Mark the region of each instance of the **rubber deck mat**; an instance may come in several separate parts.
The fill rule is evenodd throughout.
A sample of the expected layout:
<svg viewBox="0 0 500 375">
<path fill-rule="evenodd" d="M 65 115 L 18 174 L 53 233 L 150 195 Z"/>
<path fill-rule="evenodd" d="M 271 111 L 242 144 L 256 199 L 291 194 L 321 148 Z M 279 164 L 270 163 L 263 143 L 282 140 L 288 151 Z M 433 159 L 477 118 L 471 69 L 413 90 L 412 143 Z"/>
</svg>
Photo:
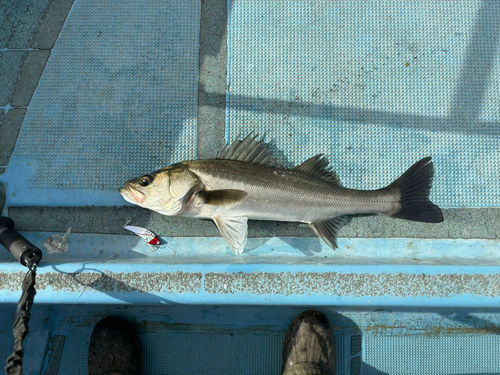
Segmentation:
<svg viewBox="0 0 500 375">
<path fill-rule="evenodd" d="M 139 337 L 143 350 L 144 361 L 143 374 L 163 374 L 174 375 L 207 374 L 214 375 L 239 374 L 252 375 L 279 374 L 281 367 L 282 348 L 285 332 L 240 332 L 236 331 L 194 332 L 178 330 L 180 331 L 157 331 L 139 332 Z M 59 369 L 59 374 L 87 375 L 86 355 L 90 339 L 91 331 L 76 330 L 69 332 Z M 345 336 L 338 336 L 337 341 L 339 364 L 337 374 L 344 374 L 343 366 L 345 355 Z"/>
<path fill-rule="evenodd" d="M 196 157 L 198 50 L 200 7 L 200 0 L 176 1 L 151 1 L 133 0 L 122 2 L 107 0 L 75 0 L 43 73 L 28 110 L 10 163 L 4 178 L 9 184 L 9 204 L 56 205 L 112 205 L 126 203 L 116 190 L 126 181 L 174 162 Z"/>
<path fill-rule="evenodd" d="M 495 335 L 472 336 L 462 335 L 448 336 L 425 337 L 419 336 L 371 336 L 364 340 L 364 358 L 376 371 L 368 369 L 364 374 L 373 375 L 382 373 L 395 374 L 420 374 L 424 375 L 451 374 L 500 374 L 500 363 L 498 359 L 500 355 L 500 337 Z"/>
<path fill-rule="evenodd" d="M 494 335 L 453 335 L 449 336 L 415 335 L 402 336 L 394 335 L 363 335 L 361 353 L 350 353 L 357 346 L 350 335 L 336 334 L 337 354 L 337 375 L 428 374 L 500 374 L 499 354 L 499 337 Z M 213 331 L 197 332 L 180 330 L 158 331 L 139 332 L 144 358 L 143 374 L 158 374 L 181 375 L 195 374 L 226 375 L 230 374 L 253 375 L 279 374 L 281 366 L 281 353 L 285 332 L 246 331 Z M 78 329 L 69 331 L 59 367 L 59 374 L 87 375 L 87 355 L 91 332 L 91 328 L 87 330 Z"/>
<path fill-rule="evenodd" d="M 498 51 L 500 31 L 500 3 L 496 1 L 463 0 L 450 2 L 389 0 L 313 1 L 280 0 L 274 1 L 235 0 L 230 2 L 228 47 L 229 51 L 227 124 L 226 135 L 229 140 L 252 131 L 265 135 L 273 144 L 278 160 L 287 165 L 295 165 L 319 153 L 327 155 L 345 187 L 365 189 L 378 189 L 390 183 L 420 158 L 433 156 L 436 172 L 431 199 L 441 207 L 500 207 L 500 96 L 500 55 Z"/>
</svg>

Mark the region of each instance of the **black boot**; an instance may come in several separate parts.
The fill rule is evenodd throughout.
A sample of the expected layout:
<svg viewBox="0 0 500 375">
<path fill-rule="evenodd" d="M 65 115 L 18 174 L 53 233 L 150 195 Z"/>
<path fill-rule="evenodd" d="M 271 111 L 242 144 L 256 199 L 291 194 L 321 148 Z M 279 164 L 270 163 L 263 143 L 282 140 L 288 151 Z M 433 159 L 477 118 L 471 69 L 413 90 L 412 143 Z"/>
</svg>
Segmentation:
<svg viewBox="0 0 500 375">
<path fill-rule="evenodd" d="M 336 349 L 334 337 L 330 324 L 326 316 L 319 312 L 315 311 L 307 311 L 298 315 L 293 322 L 290 327 L 285 338 L 283 349 L 282 373 L 286 372 L 290 374 L 317 374 L 334 375 L 336 368 Z"/>
<path fill-rule="evenodd" d="M 119 318 L 111 317 L 100 320 L 94 328 L 89 345 L 88 366 L 89 375 L 142 375 L 142 349 L 136 333 L 129 323 Z"/>
</svg>

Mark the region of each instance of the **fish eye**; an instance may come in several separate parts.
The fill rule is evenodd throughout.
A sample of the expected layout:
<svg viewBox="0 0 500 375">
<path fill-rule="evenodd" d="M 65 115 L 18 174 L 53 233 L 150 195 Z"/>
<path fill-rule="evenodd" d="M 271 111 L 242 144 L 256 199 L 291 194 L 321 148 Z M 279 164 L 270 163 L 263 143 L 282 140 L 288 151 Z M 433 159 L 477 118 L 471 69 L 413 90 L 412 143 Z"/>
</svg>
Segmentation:
<svg viewBox="0 0 500 375">
<path fill-rule="evenodd" d="M 145 187 L 146 186 L 147 186 L 153 181 L 153 177 L 151 175 L 147 175 L 140 178 L 140 184 Z"/>
</svg>

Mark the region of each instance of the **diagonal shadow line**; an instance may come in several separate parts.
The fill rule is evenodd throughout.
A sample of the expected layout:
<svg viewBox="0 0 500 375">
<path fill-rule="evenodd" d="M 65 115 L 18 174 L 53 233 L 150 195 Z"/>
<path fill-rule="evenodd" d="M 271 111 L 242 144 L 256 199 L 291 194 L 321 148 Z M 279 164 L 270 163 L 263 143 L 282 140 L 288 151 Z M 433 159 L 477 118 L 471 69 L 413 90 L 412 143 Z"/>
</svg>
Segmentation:
<svg viewBox="0 0 500 375">
<path fill-rule="evenodd" d="M 117 280 L 105 272 L 92 267 L 88 268 L 86 263 L 83 263 L 79 269 L 73 272 L 65 272 L 61 270 L 55 265 L 50 266 L 57 272 L 68 275 L 74 280 L 74 282 L 82 286 L 105 294 L 114 299 L 127 303 L 133 303 L 139 300 L 151 304 L 177 304 L 176 302 L 159 296 L 147 291 L 140 287 L 131 285 L 121 280 Z M 92 275 L 99 274 L 97 279 L 89 281 L 85 280 L 85 277 L 94 276 Z M 140 297 L 136 297 L 138 293 Z"/>
<path fill-rule="evenodd" d="M 399 129 L 411 129 L 423 131 L 457 133 L 470 135 L 500 138 L 500 122 L 476 122 L 473 127 L 469 122 L 465 122 L 453 117 L 429 116 L 381 111 L 345 106 L 337 106 L 304 101 L 289 101 L 277 99 L 267 99 L 235 94 L 231 94 L 228 99 L 228 107 L 237 110 L 282 115 L 289 117 L 302 117 L 327 119 L 331 121 L 365 123 L 387 126 Z M 206 93 L 205 97 L 212 100 L 200 100 L 199 106 L 225 106 L 225 95 L 214 93 Z"/>
<path fill-rule="evenodd" d="M 497 0 L 484 0 L 478 12 L 474 31 L 468 44 L 466 53 L 460 76 L 456 88 L 454 101 L 451 107 L 450 116 L 454 119 L 462 122 L 475 123 L 480 116 L 483 103 L 487 93 L 489 80 L 494 68 L 495 61 L 498 50 L 500 37 L 500 2 Z"/>
<path fill-rule="evenodd" d="M 448 312 L 439 312 L 439 315 L 461 324 L 465 325 L 473 329 L 482 330 L 487 332 L 491 334 L 500 335 L 500 327 L 496 326 L 493 322 L 487 320 L 487 319 L 479 317 L 468 312 L 463 312 L 459 314 L 455 312 L 452 313 Z"/>
</svg>

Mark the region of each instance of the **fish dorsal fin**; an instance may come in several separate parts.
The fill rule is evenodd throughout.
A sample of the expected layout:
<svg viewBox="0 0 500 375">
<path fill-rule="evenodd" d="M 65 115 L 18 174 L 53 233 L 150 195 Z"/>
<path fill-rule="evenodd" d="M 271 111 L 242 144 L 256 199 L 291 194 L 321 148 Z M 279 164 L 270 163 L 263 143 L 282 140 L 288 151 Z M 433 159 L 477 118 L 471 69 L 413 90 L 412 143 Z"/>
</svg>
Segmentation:
<svg viewBox="0 0 500 375">
<path fill-rule="evenodd" d="M 214 221 L 224 238 L 227 242 L 231 249 L 235 254 L 239 254 L 243 253 L 244 247 L 247 241 L 247 217 L 235 216 L 218 216 L 213 218 Z"/>
<path fill-rule="evenodd" d="M 258 135 L 253 136 L 251 133 L 242 140 L 236 139 L 231 145 L 227 144 L 222 151 L 217 154 L 216 158 L 219 159 L 235 160 L 250 163 L 278 167 L 279 165 L 274 159 L 266 144 L 257 140 Z"/>
<path fill-rule="evenodd" d="M 336 173 L 328 166 L 329 162 L 327 158 L 320 154 L 312 157 L 296 167 L 292 168 L 292 171 L 299 173 L 305 174 L 319 178 L 329 182 L 334 186 L 341 187 L 341 183 Z"/>
<path fill-rule="evenodd" d="M 338 232 L 348 221 L 348 216 L 339 216 L 328 220 L 316 222 L 310 224 L 318 236 L 321 238 L 333 249 L 337 248 L 337 244 L 336 241 Z"/>
</svg>

